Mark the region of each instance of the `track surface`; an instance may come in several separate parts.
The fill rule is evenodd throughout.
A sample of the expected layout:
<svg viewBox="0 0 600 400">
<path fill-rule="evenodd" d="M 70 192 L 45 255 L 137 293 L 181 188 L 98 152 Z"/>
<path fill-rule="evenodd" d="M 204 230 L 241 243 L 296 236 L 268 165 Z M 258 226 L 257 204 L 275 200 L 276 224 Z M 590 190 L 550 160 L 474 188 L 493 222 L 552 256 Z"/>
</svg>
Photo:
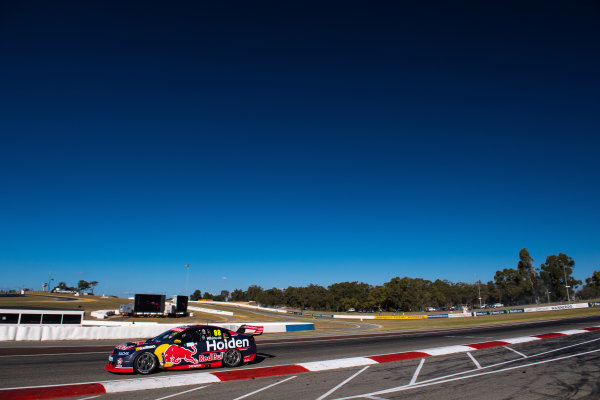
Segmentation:
<svg viewBox="0 0 600 400">
<path fill-rule="evenodd" d="M 267 366 L 348 357 L 407 351 L 423 348 L 434 347 L 519 336 L 525 336 L 600 324 L 600 316 L 540 322 L 525 325 L 477 327 L 430 332 L 408 333 L 402 332 L 351 334 L 339 337 L 274 338 L 270 336 L 261 337 L 258 341 L 260 356 L 258 362 L 247 367 Z M 50 347 L 36 342 L 28 346 L 18 343 L 3 344 L 1 349 L 0 378 L 0 387 L 13 387 L 76 383 L 129 378 L 105 373 L 102 368 L 112 345 L 90 346 L 82 351 L 77 347 Z M 598 382 L 600 378 L 598 371 L 598 340 L 585 344 L 578 344 L 572 349 L 559 351 L 562 357 L 587 351 L 591 353 L 561 360 L 559 371 L 550 370 L 559 363 L 551 362 L 523 367 L 519 374 L 530 373 L 531 381 L 526 380 L 521 384 L 530 388 L 528 396 L 533 392 L 546 393 L 542 389 L 550 387 L 546 376 L 554 375 L 554 392 L 563 394 L 574 388 L 584 398 L 598 394 L 597 388 L 588 382 Z M 409 362 L 396 363 L 374 367 L 362 372 L 343 370 L 292 378 L 283 384 L 284 377 L 279 379 L 269 378 L 253 381 L 251 386 L 261 380 L 267 387 L 267 381 L 280 382 L 291 392 L 309 386 L 317 392 L 323 388 L 322 394 L 328 391 L 330 381 L 340 378 L 340 382 L 355 373 L 360 374 L 347 386 L 366 394 L 375 392 L 377 387 L 389 386 L 391 382 L 407 381 L 406 374 L 412 375 L 420 362 L 414 360 Z M 423 376 L 440 376 L 440 372 L 463 371 L 473 367 L 473 360 L 463 355 L 442 357 L 433 361 L 428 360 L 423 370 Z M 485 398 L 492 399 L 496 393 L 502 398 L 522 398 L 509 390 L 515 373 L 516 368 L 509 373 L 488 374 L 473 378 L 474 382 L 486 382 L 479 390 L 486 390 L 487 385 L 493 386 L 507 379 L 505 387 Z M 455 381 L 432 384 L 424 388 L 414 387 L 384 394 L 383 398 L 406 398 L 408 390 L 414 396 L 464 383 L 465 377 Z M 596 333 L 587 338 L 570 338 L 566 340 L 553 340 L 543 344 L 529 345 L 521 354 L 547 351 L 551 348 L 560 348 L 564 343 L 600 338 L 600 334 Z M 490 361 L 482 364 L 491 364 L 517 354 L 505 349 L 490 350 L 477 352 L 477 356 Z M 215 386 L 224 398 L 235 398 L 234 390 L 248 390 L 248 382 L 231 383 Z M 158 398 L 153 390 L 132 393 L 128 398 Z M 276 392 L 268 395 L 266 389 L 261 398 L 278 398 Z M 369 375 L 368 385 L 364 382 L 358 388 L 354 386 Z M 169 391 L 187 391 L 190 387 L 183 387 Z M 168 371 L 158 375 L 182 374 Z M 524 364 L 532 361 L 523 358 L 519 363 Z M 51 354 L 66 352 L 78 352 L 78 354 Z M 462 398 L 446 395 L 439 398 Z M 484 398 L 476 395 L 472 393 L 470 398 Z M 549 359 L 556 354 L 548 354 L 545 359 Z M 106 395 L 102 398 L 120 398 Z M 539 388 L 539 382 L 547 382 Z M 423 398 L 435 398 L 425 394 Z M 517 375 L 521 381 L 526 377 Z M 559 388 L 561 381 L 566 386 Z M 185 399 L 187 395 L 183 394 L 179 397 Z M 536 377 L 543 370 L 543 376 Z M 542 360 L 541 355 L 535 362 Z M 581 389 L 587 387 L 584 394 Z"/>
</svg>

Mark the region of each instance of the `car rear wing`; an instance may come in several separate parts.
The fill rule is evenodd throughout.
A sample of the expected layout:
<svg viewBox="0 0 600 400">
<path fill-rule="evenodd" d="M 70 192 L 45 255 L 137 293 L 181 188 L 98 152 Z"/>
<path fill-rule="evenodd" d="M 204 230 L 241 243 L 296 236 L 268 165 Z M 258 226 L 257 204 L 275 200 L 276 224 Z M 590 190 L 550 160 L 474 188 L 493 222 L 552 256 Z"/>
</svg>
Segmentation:
<svg viewBox="0 0 600 400">
<path fill-rule="evenodd" d="M 253 336 L 262 335 L 264 328 L 263 326 L 245 325 L 245 324 L 240 326 L 236 332 L 241 334 L 245 334 Z M 253 331 L 251 332 L 247 332 L 247 330 Z"/>
</svg>

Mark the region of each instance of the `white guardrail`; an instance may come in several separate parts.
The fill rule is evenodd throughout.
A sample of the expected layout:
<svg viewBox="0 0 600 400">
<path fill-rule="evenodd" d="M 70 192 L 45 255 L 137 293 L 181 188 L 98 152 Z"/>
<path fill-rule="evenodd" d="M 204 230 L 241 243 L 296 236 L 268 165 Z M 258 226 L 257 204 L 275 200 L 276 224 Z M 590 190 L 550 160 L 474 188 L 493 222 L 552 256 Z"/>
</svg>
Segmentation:
<svg viewBox="0 0 600 400">
<path fill-rule="evenodd" d="M 106 321 L 91 321 L 83 320 L 83 326 L 19 325 L 12 325 L 0 326 L 0 341 L 34 341 L 57 340 L 91 340 L 114 339 L 133 339 L 153 337 L 169 329 L 187 324 L 170 324 L 148 323 L 139 322 L 135 323 L 127 322 L 123 323 Z M 264 326 L 264 333 L 276 333 L 306 330 L 314 330 L 314 323 L 299 323 L 253 322 L 244 324 Z M 245 323 L 216 323 L 215 325 L 235 331 Z"/>
</svg>

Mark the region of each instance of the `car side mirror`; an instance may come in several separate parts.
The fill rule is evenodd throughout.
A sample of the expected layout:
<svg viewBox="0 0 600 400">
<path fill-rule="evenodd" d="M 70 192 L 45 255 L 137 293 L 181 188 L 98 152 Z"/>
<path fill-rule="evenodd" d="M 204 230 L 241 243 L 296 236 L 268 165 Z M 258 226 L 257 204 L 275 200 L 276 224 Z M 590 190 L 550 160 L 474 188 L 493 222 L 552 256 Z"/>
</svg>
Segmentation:
<svg viewBox="0 0 600 400">
<path fill-rule="evenodd" d="M 181 340 L 177 339 L 176 339 L 172 342 L 175 344 L 181 344 L 182 342 Z"/>
</svg>

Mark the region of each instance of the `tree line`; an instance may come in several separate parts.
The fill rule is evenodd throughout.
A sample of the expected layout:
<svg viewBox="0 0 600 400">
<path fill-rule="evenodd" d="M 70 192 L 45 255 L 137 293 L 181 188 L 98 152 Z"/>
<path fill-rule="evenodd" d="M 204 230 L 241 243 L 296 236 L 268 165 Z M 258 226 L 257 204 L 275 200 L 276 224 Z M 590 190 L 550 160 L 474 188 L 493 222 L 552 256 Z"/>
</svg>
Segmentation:
<svg viewBox="0 0 600 400">
<path fill-rule="evenodd" d="M 360 281 L 335 283 L 327 287 L 313 284 L 303 287 L 296 287 L 264 289 L 257 285 L 253 285 L 244 290 L 236 289 L 232 292 L 225 290 L 218 295 L 213 295 L 207 292 L 203 294 L 197 289 L 191 296 L 192 300 L 202 299 L 224 301 L 253 301 L 265 306 L 286 306 L 306 310 L 344 311 L 353 308 L 358 310 L 387 311 L 421 311 L 428 307 L 448 308 L 461 305 L 477 306 L 481 304 L 493 304 L 516 305 L 564 301 L 568 299 L 594 299 L 600 297 L 600 271 L 595 271 L 582 288 L 575 293 L 575 287 L 582 284 L 582 281 L 574 279 L 572 275 L 575 264 L 572 258 L 562 253 L 548 256 L 543 264 L 536 268 L 526 248 L 519 251 L 519 260 L 515 268 L 506 268 L 496 271 L 493 281 L 470 283 L 459 282 L 455 283 L 445 280 L 432 281 L 419 278 L 395 277 L 382 285 L 374 286 Z"/>
<path fill-rule="evenodd" d="M 95 287 L 98 285 L 99 281 L 93 281 L 89 282 L 84 280 L 79 280 L 77 286 L 69 286 L 64 282 L 59 282 L 57 286 L 52 289 L 52 292 L 74 292 L 81 293 L 87 291 L 93 295 Z"/>
</svg>

